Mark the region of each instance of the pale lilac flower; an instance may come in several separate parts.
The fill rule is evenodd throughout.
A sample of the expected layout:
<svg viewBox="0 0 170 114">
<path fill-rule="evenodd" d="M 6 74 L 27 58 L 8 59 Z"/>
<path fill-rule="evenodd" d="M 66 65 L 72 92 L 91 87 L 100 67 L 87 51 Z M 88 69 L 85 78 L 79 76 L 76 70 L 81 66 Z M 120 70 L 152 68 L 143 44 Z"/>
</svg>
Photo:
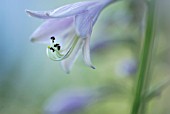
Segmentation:
<svg viewBox="0 0 170 114">
<path fill-rule="evenodd" d="M 134 75 L 137 71 L 138 65 L 136 60 L 134 59 L 126 59 L 122 61 L 118 63 L 117 63 L 115 71 L 118 76 L 130 76 Z"/>
<path fill-rule="evenodd" d="M 80 2 L 63 6 L 51 11 L 34 11 L 26 10 L 27 13 L 31 16 L 42 19 L 45 19 L 45 22 L 37 28 L 31 37 L 31 41 L 34 42 L 45 43 L 49 43 L 50 45 L 47 49 L 47 54 L 49 58 L 53 60 L 58 61 L 62 60 L 62 65 L 64 69 L 67 73 L 69 72 L 73 64 L 78 56 L 79 51 L 82 49 L 83 56 L 85 64 L 86 64 L 92 68 L 95 69 L 91 62 L 90 55 L 90 39 L 93 27 L 100 13 L 106 6 L 115 1 L 116 0 L 100 0 L 96 1 L 88 1 Z"/>
<path fill-rule="evenodd" d="M 44 110 L 45 114 L 80 114 L 81 110 L 82 111 L 89 106 L 97 102 L 98 97 L 94 91 L 88 89 L 82 88 L 78 88 L 74 89 L 67 89 L 58 91 L 57 93 L 48 99 L 46 104 L 45 105 Z"/>
</svg>

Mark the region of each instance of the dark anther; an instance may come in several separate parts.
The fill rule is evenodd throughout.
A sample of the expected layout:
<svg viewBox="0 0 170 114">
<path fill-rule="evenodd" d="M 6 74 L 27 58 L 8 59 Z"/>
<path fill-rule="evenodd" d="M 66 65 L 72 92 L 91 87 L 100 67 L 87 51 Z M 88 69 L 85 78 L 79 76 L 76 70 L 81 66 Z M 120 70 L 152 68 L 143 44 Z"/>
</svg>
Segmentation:
<svg viewBox="0 0 170 114">
<path fill-rule="evenodd" d="M 54 47 L 60 46 L 59 45 L 59 44 L 55 44 Z"/>
<path fill-rule="evenodd" d="M 57 46 L 57 48 L 59 51 L 61 47 L 59 46 Z"/>
<path fill-rule="evenodd" d="M 51 39 L 54 44 L 55 37 L 53 36 L 52 35 Z"/>
<path fill-rule="evenodd" d="M 55 37 L 53 36 L 50 38 L 53 40 L 55 40 Z"/>
<path fill-rule="evenodd" d="M 51 50 L 54 52 L 55 51 L 51 46 L 50 49 Z"/>
</svg>

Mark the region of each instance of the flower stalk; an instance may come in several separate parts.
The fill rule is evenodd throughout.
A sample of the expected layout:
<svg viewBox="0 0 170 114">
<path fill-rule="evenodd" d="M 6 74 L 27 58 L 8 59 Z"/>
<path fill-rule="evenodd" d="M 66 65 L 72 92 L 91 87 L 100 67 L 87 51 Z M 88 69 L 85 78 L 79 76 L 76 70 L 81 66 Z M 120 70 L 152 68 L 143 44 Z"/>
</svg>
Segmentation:
<svg viewBox="0 0 170 114">
<path fill-rule="evenodd" d="M 140 66 L 138 76 L 138 80 L 136 90 L 134 101 L 132 107 L 132 109 L 131 114 L 144 114 L 146 105 L 145 95 L 148 90 L 149 86 L 150 78 L 151 77 L 150 73 L 150 69 L 151 61 L 153 53 L 155 38 L 155 33 L 156 17 L 155 19 L 156 13 L 156 0 L 151 0 L 147 2 L 147 12 L 146 27 L 145 36 L 144 40 L 142 53 L 141 55 Z"/>
</svg>

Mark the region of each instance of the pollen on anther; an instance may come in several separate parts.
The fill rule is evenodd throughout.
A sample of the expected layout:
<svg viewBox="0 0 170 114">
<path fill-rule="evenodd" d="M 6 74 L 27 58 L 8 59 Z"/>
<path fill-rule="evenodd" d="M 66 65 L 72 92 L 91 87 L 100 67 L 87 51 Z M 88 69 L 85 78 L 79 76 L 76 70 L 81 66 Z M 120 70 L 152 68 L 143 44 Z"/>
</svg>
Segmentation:
<svg viewBox="0 0 170 114">
<path fill-rule="evenodd" d="M 54 47 L 58 47 L 59 45 L 60 44 L 55 44 Z"/>
<path fill-rule="evenodd" d="M 54 44 L 55 37 L 53 36 L 52 35 L 51 39 Z"/>
<path fill-rule="evenodd" d="M 60 50 L 62 48 L 59 46 L 57 46 L 57 49 Z"/>
<path fill-rule="evenodd" d="M 55 40 L 55 37 L 53 36 L 50 38 L 53 40 Z"/>
<path fill-rule="evenodd" d="M 55 51 L 52 47 L 48 48 L 54 52 Z"/>
</svg>

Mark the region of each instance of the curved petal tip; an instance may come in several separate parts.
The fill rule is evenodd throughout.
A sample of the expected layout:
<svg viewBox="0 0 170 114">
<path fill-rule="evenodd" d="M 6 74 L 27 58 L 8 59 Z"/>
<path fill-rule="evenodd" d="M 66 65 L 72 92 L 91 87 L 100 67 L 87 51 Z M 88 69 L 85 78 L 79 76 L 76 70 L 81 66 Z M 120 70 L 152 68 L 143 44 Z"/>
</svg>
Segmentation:
<svg viewBox="0 0 170 114">
<path fill-rule="evenodd" d="M 96 69 L 93 65 L 91 61 L 90 54 L 90 37 L 89 37 L 85 39 L 85 42 L 83 46 L 82 53 L 83 51 L 83 56 L 85 64 L 93 69 Z"/>
<path fill-rule="evenodd" d="M 36 11 L 28 10 L 26 9 L 25 11 L 28 15 L 36 18 L 45 19 L 50 19 L 52 17 L 49 17 L 48 11 Z"/>
<path fill-rule="evenodd" d="M 95 69 L 97 68 L 91 65 L 90 67 L 93 69 Z"/>
<path fill-rule="evenodd" d="M 36 43 L 36 38 L 32 37 L 31 39 L 30 37 L 30 41 L 34 43 L 35 41 Z"/>
<path fill-rule="evenodd" d="M 30 17 L 32 15 L 32 11 L 31 10 L 25 9 L 25 11 Z"/>
</svg>

